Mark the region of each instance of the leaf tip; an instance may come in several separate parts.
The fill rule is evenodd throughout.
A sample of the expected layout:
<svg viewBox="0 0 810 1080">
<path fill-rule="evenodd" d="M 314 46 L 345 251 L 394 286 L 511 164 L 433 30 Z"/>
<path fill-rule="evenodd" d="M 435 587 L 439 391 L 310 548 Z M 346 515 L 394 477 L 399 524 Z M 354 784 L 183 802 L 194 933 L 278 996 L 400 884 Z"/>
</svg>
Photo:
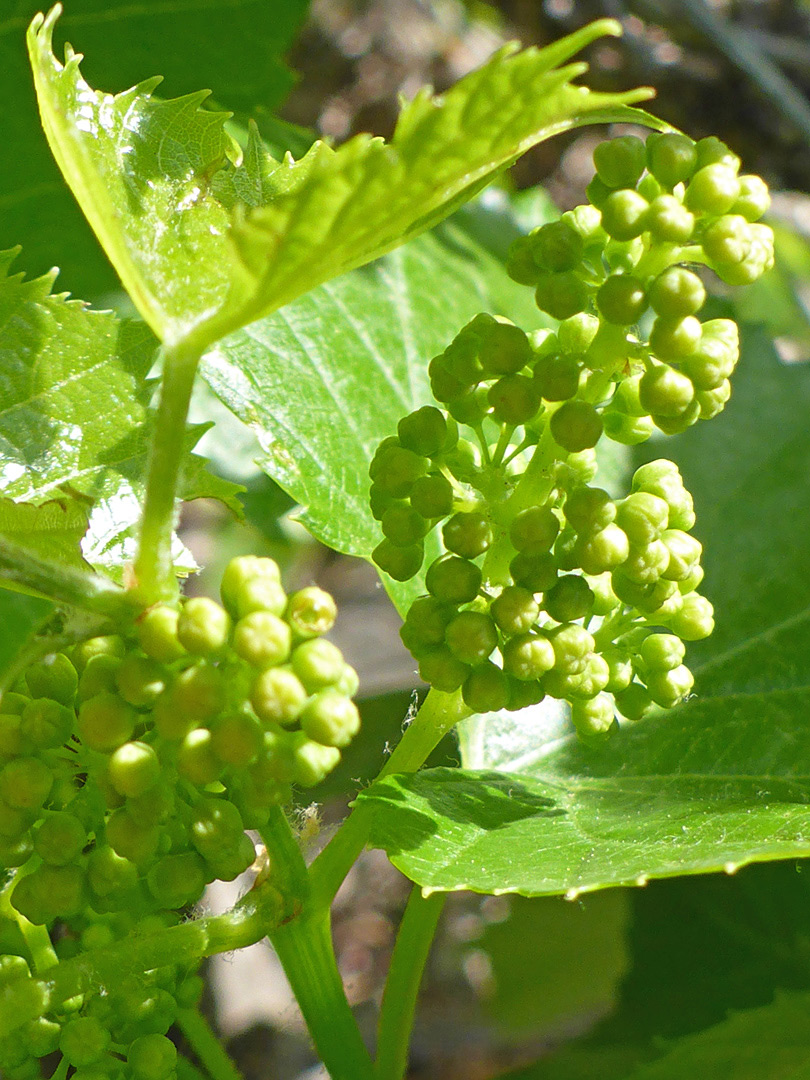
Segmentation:
<svg viewBox="0 0 810 1080">
<path fill-rule="evenodd" d="M 595 21 L 592 25 L 596 32 L 596 36 L 605 36 L 620 37 L 623 33 L 623 28 L 620 22 L 614 18 L 606 18 Z"/>
<path fill-rule="evenodd" d="M 29 26 L 28 32 L 29 40 L 37 40 L 43 42 L 47 48 L 51 47 L 53 32 L 56 23 L 63 13 L 63 7 L 61 3 L 57 3 L 45 14 L 39 12 L 33 18 Z"/>
</svg>

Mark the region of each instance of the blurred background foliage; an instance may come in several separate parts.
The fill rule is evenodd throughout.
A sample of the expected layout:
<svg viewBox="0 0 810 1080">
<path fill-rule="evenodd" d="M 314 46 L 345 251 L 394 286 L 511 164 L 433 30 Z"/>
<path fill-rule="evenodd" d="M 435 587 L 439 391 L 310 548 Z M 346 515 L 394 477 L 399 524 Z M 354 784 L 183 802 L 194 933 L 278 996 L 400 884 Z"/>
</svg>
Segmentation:
<svg viewBox="0 0 810 1080">
<path fill-rule="evenodd" d="M 810 2 L 799 0 L 317 0 L 247 0 L 184 5 L 77 0 L 68 6 L 60 31 L 88 52 L 85 73 L 92 84 L 116 91 L 158 71 L 167 77 L 162 91 L 172 96 L 209 85 L 215 104 L 233 111 L 236 126 L 252 114 L 270 145 L 300 155 L 315 134 L 338 142 L 359 131 L 391 135 L 401 94 L 408 97 L 427 82 L 441 92 L 507 41 L 544 45 L 602 15 L 620 19 L 625 36 L 591 47 L 589 85 L 609 91 L 647 83 L 658 90 L 651 110 L 694 137 L 718 134 L 776 191 L 772 223 L 778 234 L 777 268 L 738 303 L 748 321 L 765 325 L 784 362 L 807 362 L 810 351 Z M 611 891 L 570 901 L 456 894 L 450 899 L 430 962 L 413 1050 L 411 1080 L 609 1080 L 627 1077 L 665 1041 L 722 1021 L 729 1010 L 766 1004 L 778 989 L 810 989 L 810 880 L 800 864 L 751 867 L 737 875 L 655 882 L 644 889 Z M 182 537 L 204 570 L 189 582 L 189 591 L 208 592 L 231 556 L 248 552 L 277 557 L 293 584 L 317 581 L 337 595 L 339 645 L 363 675 L 365 737 L 346 753 L 340 769 L 299 808 L 299 827 L 315 849 L 358 789 L 376 773 L 387 746 L 396 740 L 417 692 L 412 661 L 399 644 L 397 617 L 370 567 L 324 549 L 295 523 L 293 502 L 257 466 L 255 437 L 202 388 L 191 419 L 217 421 L 200 446 L 219 472 L 244 486 L 245 523 L 237 522 L 218 504 L 201 501 L 186 506 Z M 23 243 L 22 268 L 38 273 L 59 262 L 62 286 L 98 305 L 122 303 L 113 274 L 62 183 L 39 132 L 21 36 L 37 2 L 8 0 L 0 17 L 0 139 L 0 248 Z M 211 964 L 210 1005 L 247 1080 L 316 1080 L 321 1076 L 277 964 L 263 945 Z M 341 967 L 362 1024 L 372 1038 L 376 1007 L 408 885 L 377 851 L 360 860 L 335 902 L 335 933 Z M 581 203 L 591 172 L 591 151 L 606 130 L 584 129 L 544 142 L 522 158 L 503 182 L 527 228 L 547 214 L 548 195 L 561 210 Z M 434 765 L 457 762 L 457 747 L 450 738 L 434 754 Z M 224 893 L 208 899 L 213 908 L 233 900 Z"/>
</svg>

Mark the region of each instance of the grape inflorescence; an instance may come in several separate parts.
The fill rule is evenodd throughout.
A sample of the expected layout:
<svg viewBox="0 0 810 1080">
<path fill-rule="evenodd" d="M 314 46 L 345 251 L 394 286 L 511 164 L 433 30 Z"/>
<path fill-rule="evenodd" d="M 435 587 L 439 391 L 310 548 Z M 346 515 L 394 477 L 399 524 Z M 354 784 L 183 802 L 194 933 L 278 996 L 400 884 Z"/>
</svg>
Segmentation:
<svg viewBox="0 0 810 1080">
<path fill-rule="evenodd" d="M 410 580 L 424 567 L 426 537 L 439 528 L 444 552 L 426 566 L 426 593 L 411 606 L 401 632 L 424 680 L 441 691 L 460 693 L 474 712 L 522 708 L 549 696 L 570 701 L 573 725 L 584 740 L 613 731 L 619 717 L 636 721 L 653 707 L 670 708 L 687 698 L 693 686 L 683 643 L 701 639 L 713 631 L 713 607 L 697 590 L 703 576 L 692 501 L 674 464 L 662 458 L 637 469 L 628 495 L 616 499 L 596 484 L 596 446 L 603 437 L 631 447 L 659 432 L 669 436 L 720 413 L 730 397 L 730 379 L 739 357 L 737 325 L 729 318 L 699 319 L 707 294 L 699 269 L 706 266 L 730 286 L 755 281 L 773 262 L 773 233 L 759 221 L 770 202 L 762 179 L 739 174 L 739 161 L 721 141 L 669 133 L 616 139 L 598 146 L 588 202 L 515 242 L 506 265 L 513 279 L 534 289 L 538 307 L 559 322 L 557 329 L 527 333 L 506 320 L 481 313 L 428 366 L 435 405 L 426 405 L 400 420 L 397 433 L 380 443 L 371 465 L 371 508 L 384 536 L 372 555 L 379 567 L 398 581 Z"/>
<path fill-rule="evenodd" d="M 314 786 L 334 767 L 359 726 L 356 674 L 326 636 L 337 616 L 333 599 L 316 586 L 286 594 L 277 565 L 270 559 L 244 557 L 232 560 L 222 577 L 222 603 L 201 597 L 145 610 L 128 636 L 96 637 L 34 663 L 0 700 L 0 859 L 10 878 L 6 887 L 12 915 L 51 932 L 58 959 L 178 923 L 212 880 L 233 880 L 255 862 L 255 846 L 245 829 L 262 828 L 273 807 L 290 801 L 293 785 Z M 191 968 L 172 965 L 121 981 L 107 994 L 85 994 L 0 1040 L 0 1073 L 11 1080 L 39 1077 L 39 1059 L 58 1050 L 74 1069 L 75 1080 L 173 1080 L 177 1053 L 166 1035 L 178 1012 L 197 1003 L 202 982 Z M 9 914 L 0 919 L 6 937 L 0 948 L 0 982 L 31 977 L 24 940 L 13 937 L 17 924 Z"/>
</svg>

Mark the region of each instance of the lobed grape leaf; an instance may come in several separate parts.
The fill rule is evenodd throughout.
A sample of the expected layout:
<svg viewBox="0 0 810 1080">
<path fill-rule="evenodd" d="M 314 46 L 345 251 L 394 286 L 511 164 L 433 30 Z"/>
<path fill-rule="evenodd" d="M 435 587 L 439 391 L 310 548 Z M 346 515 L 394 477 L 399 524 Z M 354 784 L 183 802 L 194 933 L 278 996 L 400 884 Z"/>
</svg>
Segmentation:
<svg viewBox="0 0 810 1080">
<path fill-rule="evenodd" d="M 379 441 L 396 431 L 397 421 L 409 411 L 431 401 L 426 362 L 449 342 L 462 326 L 482 309 L 509 316 L 528 328 L 543 324 L 530 290 L 509 280 L 499 259 L 472 237 L 488 223 L 506 237 L 519 234 L 503 203 L 491 199 L 488 206 L 477 206 L 367 268 L 358 269 L 309 293 L 280 311 L 224 339 L 202 359 L 201 374 L 220 399 L 255 431 L 262 450 L 261 464 L 270 475 L 304 507 L 299 518 L 315 536 L 336 550 L 367 558 L 381 539 L 379 524 L 371 516 L 368 504 L 368 464 Z M 386 586 L 402 612 L 423 588 L 419 579 L 401 584 L 386 578 Z"/>
<path fill-rule="evenodd" d="M 810 369 L 783 366 L 759 335 L 747 333 L 733 398 L 724 415 L 673 440 L 647 448 L 647 457 L 670 453 L 679 462 L 698 509 L 697 533 L 705 546 L 705 591 L 716 604 L 718 631 L 700 647 L 695 697 L 677 710 L 624 729 L 602 749 L 585 749 L 553 723 L 538 723 L 536 752 L 496 758 L 499 772 L 436 770 L 410 777 L 391 777 L 363 791 L 358 802 L 373 807 L 373 839 L 387 850 L 398 867 L 427 889 L 469 888 L 532 894 L 581 891 L 675 875 L 737 868 L 745 863 L 810 855 L 810 756 L 805 722 L 810 706 L 810 583 L 804 570 L 810 557 L 810 510 L 804 490 L 810 438 L 806 423 Z"/>
<path fill-rule="evenodd" d="M 581 124 L 623 118 L 659 123 L 626 106 L 651 96 L 645 88 L 620 94 L 598 94 L 571 83 L 587 69 L 582 63 L 558 67 L 596 37 L 619 32 L 618 24 L 603 19 L 542 50 L 507 47 L 439 98 L 422 91 L 403 110 L 391 143 L 362 134 L 335 150 L 319 141 L 297 163 L 289 155 L 279 163 L 267 153 L 254 129 L 243 154 L 223 130 L 224 114 L 202 110 L 206 91 L 163 102 L 152 97 L 158 81 L 154 78 L 114 97 L 91 89 L 80 74 L 80 57 L 67 47 L 64 66 L 53 54 L 52 37 L 60 6 L 30 24 L 28 42 L 43 125 L 56 160 L 138 310 L 163 341 L 192 340 L 200 348 L 276 309 L 331 278 L 362 265 L 436 224 L 536 142 Z"/>
<path fill-rule="evenodd" d="M 508 1074 L 508 1080 L 587 1080 L 597 1075 L 608 1080 L 636 1078 L 633 1068 L 681 1052 L 684 1037 L 701 1031 L 719 1049 L 715 1034 L 704 1031 L 719 1024 L 722 1031 L 731 1010 L 751 1010 L 770 1005 L 778 991 L 804 992 L 810 989 L 809 947 L 807 928 L 808 881 L 805 861 L 754 865 L 733 876 L 717 875 L 656 881 L 644 890 L 609 890 L 587 897 L 586 904 L 597 898 L 622 897 L 631 902 L 626 943 L 633 962 L 623 983 L 615 1010 L 587 1035 L 584 1043 L 566 1046 L 527 1069 Z M 693 1061 L 683 1058 L 684 1078 L 719 1075 L 703 1069 L 704 1060 Z M 739 1067 L 732 1052 L 726 1064 Z M 719 1076 L 738 1074 L 720 1070 Z M 550 903 L 534 900 L 524 904 Z M 797 1075 L 790 1071 L 776 1075 Z"/>
<path fill-rule="evenodd" d="M 108 0 L 71 0 L 56 34 L 79 34 L 89 54 L 88 73 L 95 83 L 121 91 L 143 76 L 144 71 L 165 73 L 167 91 L 174 95 L 195 91 L 202 70 L 219 104 L 248 114 L 259 101 L 267 109 L 275 108 L 286 94 L 294 78 L 280 58 L 290 45 L 309 5 L 303 0 L 175 0 L 141 0 L 137 3 L 110 4 Z M 118 288 L 117 278 L 55 165 L 38 120 L 36 99 L 30 76 L 25 41 L 25 29 L 42 5 L 38 0 L 17 0 L 3 5 L 0 15 L 0 143 L 4 150 L 0 163 L 0 250 L 18 242 L 23 245 L 23 269 L 36 276 L 59 265 L 64 285 L 76 295 L 95 298 Z"/>
<path fill-rule="evenodd" d="M 770 1003 L 776 990 L 810 990 L 810 941 L 807 934 L 807 910 L 810 891 L 806 862 L 787 861 L 752 866 L 733 876 L 717 875 L 652 882 L 649 888 L 626 893 L 632 900 L 632 914 L 628 945 L 632 953 L 632 967 L 623 985 L 618 1010 L 601 1028 L 598 1039 L 646 1044 L 679 1037 L 724 1021 L 729 1009 L 748 1009 Z"/>
<path fill-rule="evenodd" d="M 69 561 L 80 560 L 78 541 L 82 541 L 85 560 L 119 578 L 124 564 L 132 557 L 132 531 L 138 518 L 150 429 L 149 403 L 154 389 L 147 377 L 156 357 L 156 339 L 143 323 L 120 320 L 110 313 L 91 311 L 82 303 L 51 292 L 54 274 L 32 280 L 8 273 L 15 252 L 0 253 L 0 327 L 2 331 L 0 367 L 0 533 L 14 532 L 17 543 L 25 539 L 33 551 Z M 189 452 L 206 427 L 189 428 L 183 498 L 220 497 L 235 510 L 237 486 L 206 473 L 203 461 Z M 177 548 L 179 567 L 194 568 L 189 555 Z"/>
</svg>

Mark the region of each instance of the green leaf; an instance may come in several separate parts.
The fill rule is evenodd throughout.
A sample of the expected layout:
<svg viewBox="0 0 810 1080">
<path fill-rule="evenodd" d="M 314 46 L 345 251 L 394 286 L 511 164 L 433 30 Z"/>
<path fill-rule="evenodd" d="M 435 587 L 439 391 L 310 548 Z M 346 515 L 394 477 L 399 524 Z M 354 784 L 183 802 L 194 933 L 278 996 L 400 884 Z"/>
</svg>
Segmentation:
<svg viewBox="0 0 810 1080">
<path fill-rule="evenodd" d="M 810 799 L 810 755 L 797 750 L 801 719 L 810 704 L 810 690 L 783 695 L 780 708 L 764 709 L 761 697 L 686 706 L 676 719 L 649 721 L 597 753 L 563 743 L 522 775 L 433 768 L 417 774 L 387 777 L 362 792 L 357 800 L 369 815 L 372 845 L 385 848 L 396 867 L 425 889 L 443 891 L 518 892 L 524 895 L 565 894 L 570 897 L 605 886 L 643 884 L 651 878 L 721 870 L 733 871 L 748 862 L 810 855 L 807 803 Z"/>
<path fill-rule="evenodd" d="M 496 915 L 473 945 L 488 955 L 494 986 L 484 1005 L 487 1013 L 510 1038 L 531 1036 L 535 1038 L 570 1023 L 573 1017 L 602 1015 L 613 1007 L 621 980 L 629 965 L 626 937 L 631 911 L 628 892 L 623 890 L 612 890 L 590 896 L 575 905 L 556 897 L 526 899 L 518 897 L 484 901 L 483 916 Z"/>
<path fill-rule="evenodd" d="M 63 556 L 83 521 L 88 528 L 82 543 L 84 557 L 90 564 L 120 578 L 123 567 L 133 556 L 132 532 L 139 516 L 151 425 L 149 405 L 154 387 L 147 378 L 156 356 L 156 340 L 144 323 L 120 320 L 110 313 L 91 311 L 82 303 L 51 292 L 54 274 L 33 281 L 8 273 L 14 251 L 0 254 L 0 325 L 3 341 L 2 399 L 0 406 L 0 497 L 16 504 L 33 504 L 27 508 L 17 506 L 14 519 L 0 517 L 0 531 L 14 530 L 39 555 Z M 236 510 L 235 495 L 239 487 L 206 473 L 203 461 L 189 452 L 206 427 L 200 426 L 188 430 L 185 487 L 181 493 L 184 498 L 219 497 Z M 180 546 L 177 550 L 179 568 L 195 568 Z M 68 529 L 73 538 L 52 534 L 55 525 Z M 54 508 L 54 499 L 67 508 L 62 519 Z M 58 543 L 45 550 L 48 531 Z M 77 558 L 75 547 L 69 561 Z"/>
<path fill-rule="evenodd" d="M 732 876 L 718 874 L 654 882 L 646 889 L 633 891 L 629 945 L 633 965 L 623 985 L 619 1007 L 595 1035 L 602 1042 L 644 1044 L 672 1039 L 723 1021 L 729 1009 L 752 1008 L 769 1003 L 776 989 L 810 990 L 810 945 L 807 917 L 810 888 L 807 862 L 785 862 L 754 865 Z"/>
<path fill-rule="evenodd" d="M 645 89 L 619 94 L 596 94 L 570 83 L 586 69 L 582 64 L 557 67 L 594 38 L 619 31 L 612 21 L 598 22 L 544 50 L 506 48 L 438 99 L 422 91 L 402 112 L 391 144 L 361 134 L 335 151 L 319 142 L 299 161 L 272 159 L 253 130 L 243 156 L 223 130 L 224 115 L 201 110 L 205 92 L 163 102 L 153 99 L 154 79 L 114 97 L 92 90 L 79 73 L 79 57 L 67 48 L 64 67 L 51 50 L 58 7 L 31 23 L 28 41 L 43 124 L 56 160 L 137 308 L 163 341 L 193 340 L 201 347 L 287 303 L 322 282 L 368 262 L 433 225 L 487 184 L 494 174 L 542 139 L 587 122 L 635 116 L 624 104 L 651 96 Z"/>
<path fill-rule="evenodd" d="M 26 503 L 16 503 L 9 499 L 0 499 L 0 534 L 40 556 L 54 561 L 79 566 L 84 565 L 80 545 L 87 528 L 87 509 L 74 499 L 52 500 L 37 506 Z"/>
<path fill-rule="evenodd" d="M 147 74 L 164 73 L 166 93 L 178 96 L 198 89 L 201 71 L 221 106 L 249 114 L 257 103 L 273 110 L 287 93 L 293 77 L 280 58 L 288 49 L 308 7 L 306 0 L 183 0 L 171 4 L 163 0 L 141 0 L 137 3 L 112 4 L 107 0 L 71 0 L 59 26 L 60 48 L 65 34 L 78 36 L 89 53 L 88 74 L 96 84 L 121 91 Z M 42 6 L 39 0 L 18 0 L 4 5 L 0 21 L 0 146 L 0 250 L 19 242 L 24 248 L 23 267 L 29 274 L 40 275 L 56 264 L 61 270 L 63 284 L 77 296 L 95 297 L 119 288 L 117 278 L 58 170 L 41 129 L 25 45 L 25 28 Z"/>
<path fill-rule="evenodd" d="M 317 289 L 275 314 L 223 340 L 202 360 L 201 375 L 225 404 L 254 430 L 262 450 L 261 464 L 272 477 L 302 505 L 301 520 L 313 534 L 334 549 L 367 558 L 382 537 L 368 507 L 368 464 L 379 441 L 396 430 L 397 421 L 406 413 L 432 400 L 426 364 L 480 309 L 506 315 L 528 328 L 543 324 L 530 290 L 509 280 L 500 261 L 470 235 L 488 226 L 511 238 L 519 234 L 511 218 L 497 205 L 491 209 L 476 207 L 365 269 L 357 270 Z M 419 579 L 403 584 L 388 580 L 386 586 L 402 612 L 422 589 Z"/>
<path fill-rule="evenodd" d="M 806 1080 L 810 1075 L 810 994 L 784 994 L 777 995 L 772 1003 L 763 1007 L 730 1015 L 726 1021 L 707 1030 L 681 1039 L 662 1057 L 629 1073 L 626 1080 L 682 1080 L 696 1076 L 703 1080 Z"/>
</svg>

